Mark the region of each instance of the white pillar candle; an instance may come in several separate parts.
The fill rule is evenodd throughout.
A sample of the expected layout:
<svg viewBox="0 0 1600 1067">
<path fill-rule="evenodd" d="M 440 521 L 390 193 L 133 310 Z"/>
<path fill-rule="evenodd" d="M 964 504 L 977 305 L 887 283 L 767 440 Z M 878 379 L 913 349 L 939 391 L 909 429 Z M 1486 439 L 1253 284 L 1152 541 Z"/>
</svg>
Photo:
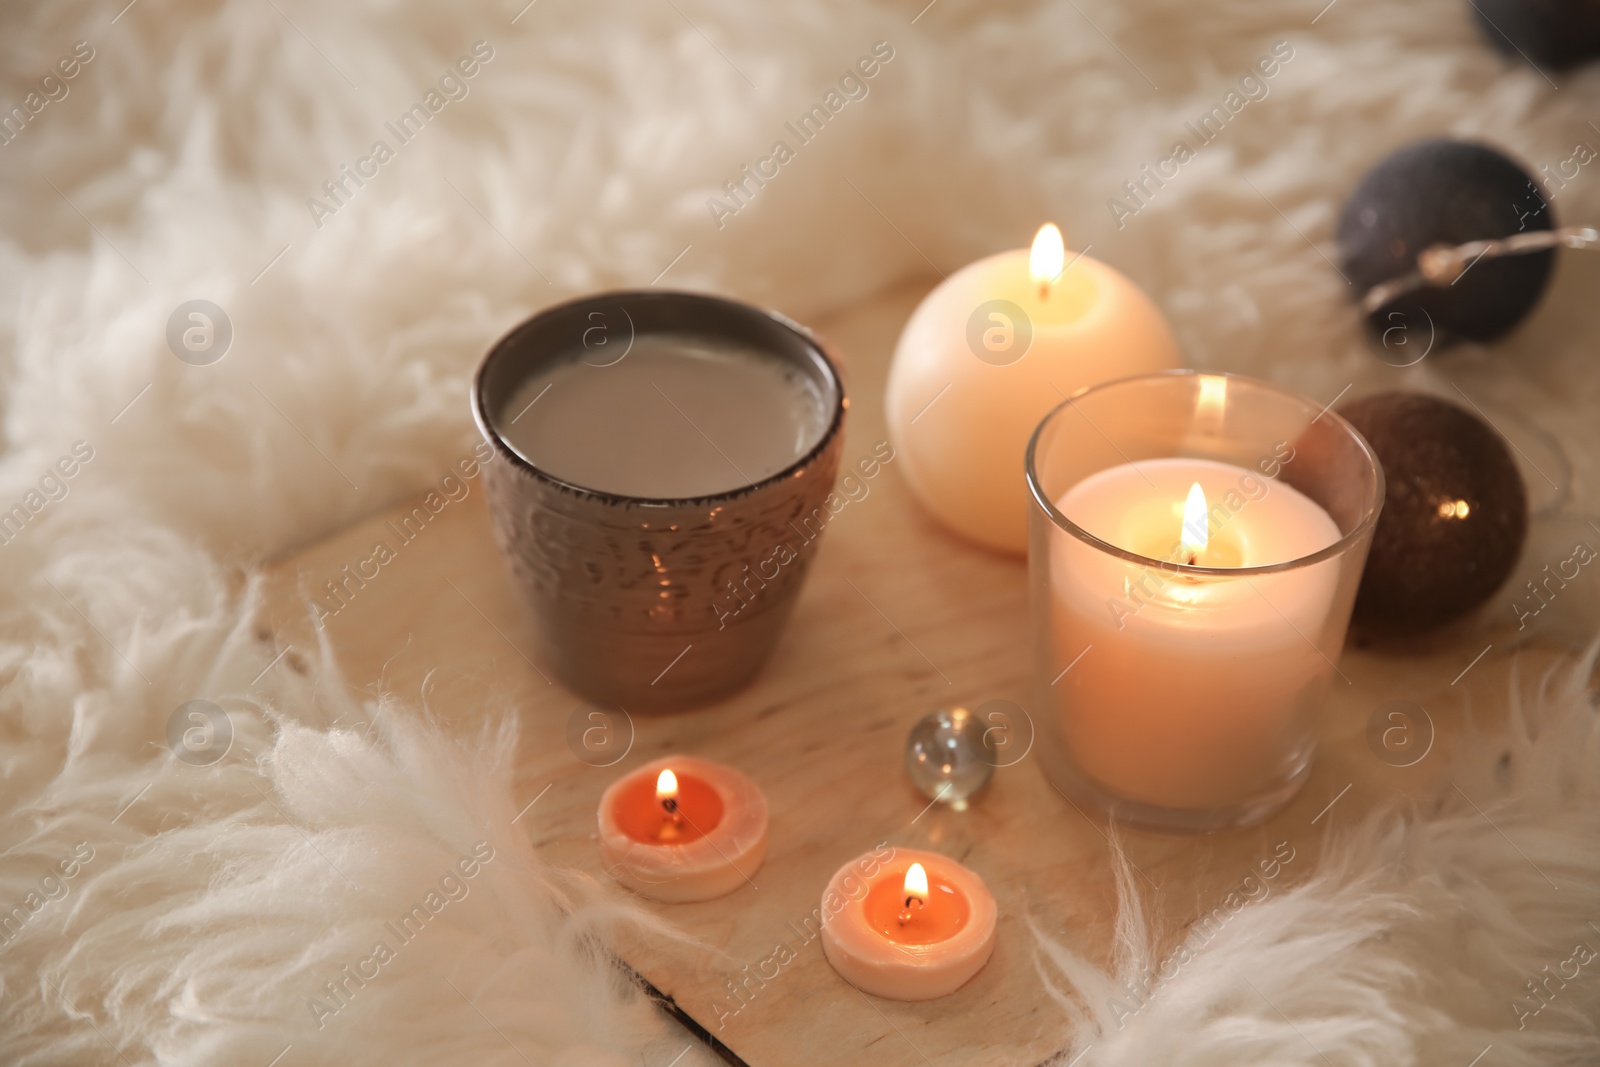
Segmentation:
<svg viewBox="0 0 1600 1067">
<path fill-rule="evenodd" d="M 1332 613 L 1340 575 L 1336 558 L 1285 571 L 1234 576 L 1140 565 L 1068 536 L 1052 537 L 1052 645 L 1065 671 L 1050 688 L 1070 755 L 1082 773 L 1112 794 L 1147 804 L 1180 809 L 1223 808 L 1243 801 L 1293 774 L 1305 754 L 1306 720 L 1335 666 L 1317 643 Z M 1108 545 L 1151 558 L 1203 568 L 1259 568 L 1298 560 L 1337 543 L 1341 532 L 1325 509 L 1287 484 L 1225 462 L 1173 457 L 1115 466 L 1084 479 L 1055 502 L 1069 521 Z"/>
<path fill-rule="evenodd" d="M 1159 308 L 1123 274 L 1085 254 L 1067 258 L 1054 225 L 1043 228 L 1032 249 L 1006 251 L 966 266 L 936 287 L 909 318 L 897 346 L 887 386 L 888 431 L 913 492 L 934 516 L 961 535 L 990 548 L 1018 554 L 1026 552 L 1028 506 L 1023 463 L 1028 438 L 1044 416 L 1061 401 L 1090 386 L 1115 379 L 1181 366 L 1176 341 Z"/>
</svg>

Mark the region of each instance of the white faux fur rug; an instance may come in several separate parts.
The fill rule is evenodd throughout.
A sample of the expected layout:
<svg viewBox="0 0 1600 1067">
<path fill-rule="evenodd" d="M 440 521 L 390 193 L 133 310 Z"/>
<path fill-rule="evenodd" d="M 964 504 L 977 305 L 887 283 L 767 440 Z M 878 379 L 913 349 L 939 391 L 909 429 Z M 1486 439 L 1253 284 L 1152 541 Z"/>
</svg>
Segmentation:
<svg viewBox="0 0 1600 1067">
<path fill-rule="evenodd" d="M 22 106 L 0 145 L 0 372 L 6 385 L 0 511 L 24 510 L 0 546 L 0 902 L 15 918 L 0 949 L 0 1064 L 668 1063 L 689 1043 L 595 960 L 595 940 L 618 915 L 586 908 L 586 886 L 540 867 L 508 823 L 509 767 L 485 763 L 483 739 L 434 737 L 418 708 L 352 706 L 329 662 L 272 671 L 253 638 L 249 569 L 420 487 L 472 443 L 465 383 L 487 343 L 530 310 L 585 289 L 652 283 L 713 287 L 807 318 L 891 283 L 1023 243 L 1046 216 L 1152 292 L 1196 364 L 1255 373 L 1331 399 L 1345 387 L 1410 386 L 1487 396 L 1562 440 L 1573 468 L 1569 514 L 1599 511 L 1592 257 L 1568 255 L 1539 314 L 1508 342 L 1393 371 L 1368 354 L 1332 258 L 1332 219 L 1364 169 L 1404 140 L 1443 133 L 1493 139 L 1537 168 L 1599 143 L 1600 68 L 1547 77 L 1485 48 L 1463 0 L 1302 0 L 810 3 L 348 0 L 117 0 L 0 10 L 0 102 Z M 1127 897 L 1123 975 L 1113 983 L 1042 936 L 1041 967 L 1084 1023 L 1077 1064 L 1546 1064 L 1599 1060 L 1598 741 L 1592 708 L 1576 683 L 1456 772 L 1502 833 L 1454 797 L 1354 833 L 1313 883 L 1244 910 L 1180 962 L 1152 959 L 1135 898 Z M 1110 202 L 1268 55 L 1289 56 L 1212 142 L 1132 215 Z M 893 57 L 743 205 L 725 191 L 879 42 Z M 237 733 L 229 760 L 202 770 L 173 760 L 165 738 L 174 708 L 200 695 L 224 704 Z M 182 363 L 166 343 L 173 310 L 201 298 L 225 309 L 233 338 L 220 362 Z M 1600 221 L 1600 179 L 1582 173 L 1554 201 L 1563 221 Z M 370 932 L 419 906 L 430 918 L 379 953 Z"/>
<path fill-rule="evenodd" d="M 1271 866 L 1250 877 L 1175 949 L 1157 955 L 1132 870 L 1119 869 L 1119 957 L 1110 976 L 1062 946 L 1049 930 L 1038 930 L 1047 962 L 1040 966 L 1081 1028 L 1073 1053 L 1089 1064 L 1171 1064 L 1189 1067 L 1241 1064 L 1588 1064 L 1600 1057 L 1600 982 L 1593 981 L 1600 969 L 1600 785 L 1600 716 L 1587 690 L 1588 669 L 1534 679 L 1513 693 L 1509 733 L 1471 745 L 1455 762 L 1450 789 L 1420 811 L 1385 813 L 1327 844 L 1311 882 L 1274 895 Z M 1499 797 L 1487 810 L 1472 798 Z"/>
</svg>

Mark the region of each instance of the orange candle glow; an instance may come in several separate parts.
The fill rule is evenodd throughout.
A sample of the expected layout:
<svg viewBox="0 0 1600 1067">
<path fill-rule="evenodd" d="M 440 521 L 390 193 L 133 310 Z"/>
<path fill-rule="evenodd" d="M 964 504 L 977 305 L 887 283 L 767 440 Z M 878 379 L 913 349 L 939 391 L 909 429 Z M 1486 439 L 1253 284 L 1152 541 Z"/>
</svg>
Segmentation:
<svg viewBox="0 0 1600 1067">
<path fill-rule="evenodd" d="M 652 762 L 613 783 L 602 796 L 599 810 L 600 844 L 609 871 L 618 881 L 644 896 L 664 903 L 713 899 L 748 883 L 765 856 L 768 806 L 760 790 L 747 777 L 726 766 L 688 756 L 673 756 Z"/>
<path fill-rule="evenodd" d="M 912 863 L 899 887 L 890 878 L 873 883 L 864 901 L 865 918 L 870 926 L 889 941 L 906 945 L 928 945 L 948 940 L 966 925 L 971 910 L 966 898 L 954 884 L 942 878 L 930 880 L 922 863 Z"/>
<path fill-rule="evenodd" d="M 986 964 L 995 942 L 996 905 L 980 876 L 950 858 L 933 853 L 896 849 L 893 857 L 862 885 L 860 871 L 878 867 L 863 856 L 838 870 L 823 897 L 823 942 L 826 958 L 843 978 L 869 994 L 907 1002 L 931 999 L 956 991 Z"/>
<path fill-rule="evenodd" d="M 680 778 L 671 768 L 663 768 L 652 784 L 648 778 L 633 779 L 618 799 L 617 822 L 623 833 L 635 841 L 647 844 L 687 843 L 703 838 L 720 824 L 723 816 L 723 805 L 716 789 L 703 779 L 686 774 Z"/>
</svg>

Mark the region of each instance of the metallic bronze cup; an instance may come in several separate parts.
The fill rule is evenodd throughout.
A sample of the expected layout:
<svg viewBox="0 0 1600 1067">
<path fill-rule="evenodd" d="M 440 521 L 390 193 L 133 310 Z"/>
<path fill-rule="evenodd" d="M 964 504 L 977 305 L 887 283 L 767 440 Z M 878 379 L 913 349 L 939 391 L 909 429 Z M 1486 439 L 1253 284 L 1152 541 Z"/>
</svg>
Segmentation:
<svg viewBox="0 0 1600 1067">
<path fill-rule="evenodd" d="M 823 503 L 835 484 L 847 400 L 837 370 L 822 346 L 806 329 L 776 314 L 708 295 L 650 290 L 601 293 L 548 309 L 522 323 L 492 347 L 478 371 L 472 393 L 474 418 L 499 460 L 483 467 L 496 541 L 535 629 L 539 665 L 587 700 L 635 710 L 672 710 L 708 704 L 747 685 L 771 652 L 802 586 L 828 513 Z M 753 484 L 698 499 L 658 499 L 622 496 L 568 483 L 536 467 L 506 443 L 496 428 L 516 388 L 541 366 L 578 357 L 601 365 L 624 357 L 634 337 L 645 335 L 725 340 L 788 362 L 814 384 L 832 414 L 819 441 L 790 466 Z"/>
</svg>

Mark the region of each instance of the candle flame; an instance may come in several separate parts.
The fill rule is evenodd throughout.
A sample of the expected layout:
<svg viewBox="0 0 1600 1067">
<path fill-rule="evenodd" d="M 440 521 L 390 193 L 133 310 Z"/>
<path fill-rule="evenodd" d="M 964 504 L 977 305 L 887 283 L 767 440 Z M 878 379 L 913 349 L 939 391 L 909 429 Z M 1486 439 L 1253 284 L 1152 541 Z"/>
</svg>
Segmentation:
<svg viewBox="0 0 1600 1067">
<path fill-rule="evenodd" d="M 1228 378 L 1218 375 L 1203 375 L 1199 377 L 1200 392 L 1197 403 L 1197 414 L 1208 419 L 1219 420 L 1226 407 Z"/>
<path fill-rule="evenodd" d="M 1032 244 L 1030 255 L 1030 271 L 1033 281 L 1040 289 L 1042 295 L 1047 294 L 1050 286 L 1062 273 L 1065 260 L 1064 241 L 1060 230 L 1054 223 L 1046 223 L 1039 230 Z"/>
<path fill-rule="evenodd" d="M 905 905 L 909 909 L 915 900 L 919 906 L 925 906 L 927 902 L 929 893 L 927 876 L 924 867 L 919 863 L 913 863 L 907 871 L 904 882 L 904 893 Z"/>
<path fill-rule="evenodd" d="M 1206 549 L 1209 539 L 1208 524 L 1208 507 L 1205 494 L 1197 481 L 1192 485 L 1185 503 L 1181 537 L 1182 553 L 1190 564 Z"/>
<path fill-rule="evenodd" d="M 658 776 L 656 791 L 657 800 L 664 804 L 669 801 L 676 801 L 678 794 L 678 784 L 677 779 L 673 771 L 669 769 L 663 769 Z"/>
</svg>

